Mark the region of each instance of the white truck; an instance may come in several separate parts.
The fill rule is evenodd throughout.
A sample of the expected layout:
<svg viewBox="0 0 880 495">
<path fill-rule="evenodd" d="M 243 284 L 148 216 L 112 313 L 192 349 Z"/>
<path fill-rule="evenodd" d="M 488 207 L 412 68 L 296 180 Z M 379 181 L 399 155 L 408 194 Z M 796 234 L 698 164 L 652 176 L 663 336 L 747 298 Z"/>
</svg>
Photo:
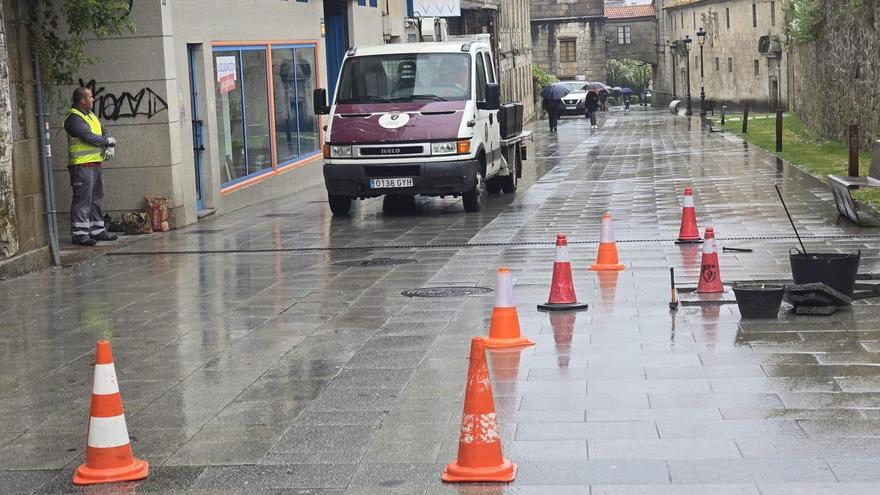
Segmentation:
<svg viewBox="0 0 880 495">
<path fill-rule="evenodd" d="M 522 161 L 526 156 L 525 140 L 531 137 L 530 131 L 522 132 L 522 105 L 516 103 L 501 105 L 499 83 L 489 43 L 481 40 L 406 43 L 352 48 L 345 55 L 332 104 L 328 106 L 326 89 L 315 89 L 314 106 L 316 113 L 329 116 L 326 126 L 323 173 L 333 215 L 348 215 L 352 200 L 388 195 L 410 197 L 417 195 L 462 197 L 465 211 L 472 212 L 481 210 L 486 193 L 514 193 L 522 171 Z"/>
</svg>

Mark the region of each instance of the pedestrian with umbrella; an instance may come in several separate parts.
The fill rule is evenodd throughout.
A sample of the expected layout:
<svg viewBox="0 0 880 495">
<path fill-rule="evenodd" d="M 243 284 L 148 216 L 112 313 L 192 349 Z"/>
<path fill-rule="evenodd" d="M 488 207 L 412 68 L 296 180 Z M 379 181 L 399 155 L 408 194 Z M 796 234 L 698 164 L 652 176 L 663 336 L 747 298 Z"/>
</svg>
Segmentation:
<svg viewBox="0 0 880 495">
<path fill-rule="evenodd" d="M 543 88 L 540 93 L 542 100 L 542 105 L 544 109 L 548 114 L 550 132 L 556 132 L 562 104 L 561 99 L 569 93 L 569 89 L 560 84 L 553 84 Z"/>
<path fill-rule="evenodd" d="M 597 129 L 596 118 L 596 112 L 599 108 L 599 95 L 597 90 L 589 90 L 585 97 L 585 105 L 586 117 L 590 119 L 591 125 L 591 130 Z"/>
<path fill-rule="evenodd" d="M 620 93 L 622 94 L 624 103 L 624 107 L 625 111 L 628 111 L 630 107 L 630 96 L 632 92 L 631 88 L 627 87 L 624 87 L 620 89 Z"/>
</svg>

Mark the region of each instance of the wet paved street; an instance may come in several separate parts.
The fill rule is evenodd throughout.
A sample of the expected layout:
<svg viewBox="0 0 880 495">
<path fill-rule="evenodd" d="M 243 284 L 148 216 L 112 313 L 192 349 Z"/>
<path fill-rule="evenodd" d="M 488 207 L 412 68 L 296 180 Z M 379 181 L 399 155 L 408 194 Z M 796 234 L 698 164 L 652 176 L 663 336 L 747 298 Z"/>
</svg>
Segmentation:
<svg viewBox="0 0 880 495">
<path fill-rule="evenodd" d="M 670 314 L 668 268 L 673 265 L 681 285 L 696 285 L 701 247 L 676 245 L 683 187 L 693 186 L 700 226 L 713 225 L 721 245 L 754 249 L 752 253 L 719 253 L 723 281 L 790 278 L 787 250 L 797 245 L 772 185 L 779 182 L 808 250 L 862 251 L 861 273 L 878 272 L 878 232 L 839 221 L 829 194 L 818 182 L 734 138 L 700 131 L 698 121 L 637 109 L 603 114 L 597 134 L 581 119 L 565 118 L 554 136 L 539 122 L 519 194 L 492 196 L 481 213 L 465 214 L 458 199 L 424 199 L 412 210 L 383 211 L 382 199 L 359 203 L 351 218 L 331 218 L 320 188 L 132 243 L 81 265 L 0 283 L 0 493 L 77 493 L 542 494 L 643 495 L 666 494 L 845 494 L 880 493 L 880 309 L 872 298 L 827 318 L 781 314 L 777 320 L 741 321 L 736 305 L 686 306 Z M 486 334 L 494 295 L 442 298 L 406 298 L 401 290 L 433 286 L 493 286 L 500 265 L 513 270 L 522 332 L 538 344 L 520 352 L 488 352 L 505 456 L 520 465 L 512 485 L 442 485 L 439 473 L 456 456 L 470 336 Z M 77 489 L 70 482 L 73 469 L 83 460 L 96 339 L 110 339 L 135 455 L 151 462 L 149 479 L 136 483 Z M 547 314 L 534 309 L 547 300 L 556 232 L 568 233 L 576 289 L 588 312 Z M 586 269 L 595 259 L 601 215 L 611 211 L 624 272 L 595 274 Z M 345 262 L 377 258 L 416 260 L 407 264 L 364 266 Z"/>
</svg>

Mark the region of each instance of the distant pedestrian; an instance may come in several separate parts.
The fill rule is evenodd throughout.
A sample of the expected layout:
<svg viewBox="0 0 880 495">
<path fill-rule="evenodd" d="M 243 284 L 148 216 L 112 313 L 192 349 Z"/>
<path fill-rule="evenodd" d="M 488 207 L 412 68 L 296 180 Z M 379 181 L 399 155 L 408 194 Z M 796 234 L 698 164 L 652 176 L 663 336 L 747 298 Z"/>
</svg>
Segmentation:
<svg viewBox="0 0 880 495">
<path fill-rule="evenodd" d="M 630 108 L 630 96 L 628 93 L 623 95 L 624 108 L 627 112 Z"/>
<path fill-rule="evenodd" d="M 586 117 L 590 119 L 591 125 L 591 129 L 597 129 L 596 118 L 596 112 L 598 111 L 600 103 L 599 102 L 599 96 L 596 92 L 592 91 L 587 91 L 585 98 L 585 105 Z"/>
<path fill-rule="evenodd" d="M 606 112 L 607 110 L 607 106 L 606 102 L 608 97 L 609 96 L 608 91 L 601 91 L 599 95 L 599 98 L 601 106 L 601 110 L 602 112 Z"/>
<path fill-rule="evenodd" d="M 71 221 L 72 243 L 91 247 L 99 241 L 113 241 L 117 239 L 116 235 L 105 230 L 102 208 L 104 195 L 102 177 L 102 162 L 112 157 L 115 151 L 116 140 L 108 134 L 92 111 L 94 104 L 94 98 L 89 88 L 79 87 L 74 90 L 72 101 L 73 105 L 65 118 L 64 127 L 68 137 L 68 168 L 72 190 L 71 211 Z"/>
</svg>

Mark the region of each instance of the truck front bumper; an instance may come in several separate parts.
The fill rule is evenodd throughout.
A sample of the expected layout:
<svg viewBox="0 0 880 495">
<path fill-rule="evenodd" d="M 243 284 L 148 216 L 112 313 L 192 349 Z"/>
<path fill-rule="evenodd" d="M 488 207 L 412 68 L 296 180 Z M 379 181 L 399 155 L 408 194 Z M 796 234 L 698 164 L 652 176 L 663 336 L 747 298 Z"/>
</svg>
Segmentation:
<svg viewBox="0 0 880 495">
<path fill-rule="evenodd" d="M 324 163 L 323 170 L 325 185 L 329 194 L 333 195 L 364 198 L 391 194 L 412 195 L 417 194 L 434 196 L 459 194 L 473 189 L 479 164 L 478 160 L 458 160 L 439 162 L 412 162 L 371 164 L 349 163 Z M 398 188 L 371 188 L 371 179 L 385 179 L 388 178 L 413 178 L 413 186 Z"/>
</svg>

